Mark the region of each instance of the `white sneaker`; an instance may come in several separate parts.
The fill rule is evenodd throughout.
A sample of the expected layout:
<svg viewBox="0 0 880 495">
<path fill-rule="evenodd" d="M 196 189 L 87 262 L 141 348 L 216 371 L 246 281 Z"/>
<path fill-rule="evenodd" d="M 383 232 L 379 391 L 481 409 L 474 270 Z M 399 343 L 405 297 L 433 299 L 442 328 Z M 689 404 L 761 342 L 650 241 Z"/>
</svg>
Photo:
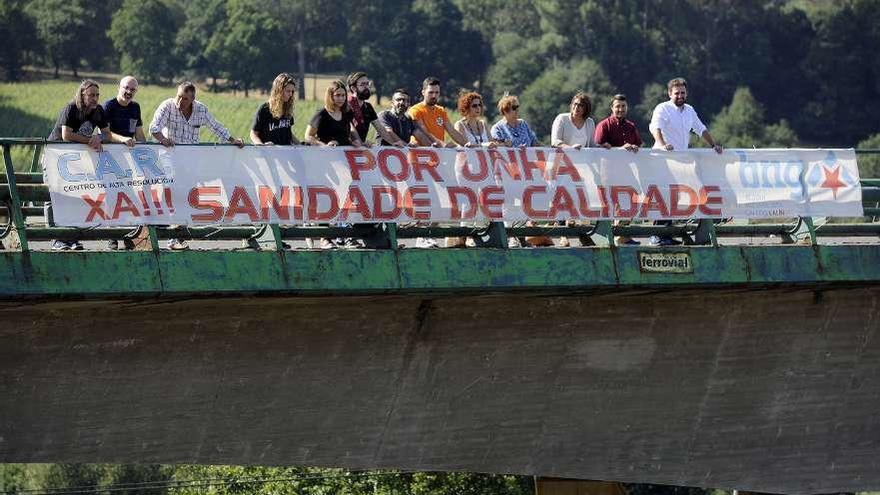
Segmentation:
<svg viewBox="0 0 880 495">
<path fill-rule="evenodd" d="M 522 246 L 518 238 L 514 237 L 509 237 L 508 240 L 508 248 L 518 248 L 522 247 Z"/>
<path fill-rule="evenodd" d="M 435 239 L 431 238 L 417 238 L 416 240 L 415 247 L 424 249 L 437 248 L 439 247 L 438 243 Z"/>
</svg>

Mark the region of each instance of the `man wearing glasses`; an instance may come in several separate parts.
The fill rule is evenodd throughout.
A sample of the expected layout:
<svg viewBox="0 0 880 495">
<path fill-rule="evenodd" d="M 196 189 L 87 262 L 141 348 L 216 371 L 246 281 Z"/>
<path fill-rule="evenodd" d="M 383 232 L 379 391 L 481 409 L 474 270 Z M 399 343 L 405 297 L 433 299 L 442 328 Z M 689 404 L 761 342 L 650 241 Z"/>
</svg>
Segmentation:
<svg viewBox="0 0 880 495">
<path fill-rule="evenodd" d="M 419 141 L 430 142 L 430 138 L 422 132 L 411 118 L 407 114 L 410 104 L 410 99 L 407 89 L 399 88 L 394 91 L 392 96 L 390 109 L 380 112 L 378 116 L 378 120 L 385 129 L 391 136 L 391 141 L 381 140 L 380 144 L 384 146 L 406 146 L 414 134 Z"/>
<path fill-rule="evenodd" d="M 117 95 L 104 103 L 105 114 L 111 131 L 141 143 L 146 141 L 144 133 L 140 105 L 132 99 L 138 90 L 139 85 L 137 80 L 131 76 L 126 76 L 120 80 Z"/>
<path fill-rule="evenodd" d="M 401 143 L 399 139 L 395 140 L 378 121 L 378 116 L 373 106 L 368 100 L 372 95 L 370 87 L 371 83 L 365 72 L 355 72 L 349 76 L 347 82 L 349 90 L 348 102 L 354 114 L 354 118 L 352 123 L 362 142 L 368 146 L 367 137 L 370 125 L 374 127 L 378 135 L 383 142 L 389 142 L 396 146 L 402 146 L 406 143 Z"/>
<path fill-rule="evenodd" d="M 126 144 L 133 145 L 134 142 L 142 143 L 146 141 L 144 133 L 140 105 L 132 99 L 138 90 L 139 85 L 137 80 L 131 76 L 126 76 L 120 80 L 117 95 L 104 103 L 105 117 L 112 132 L 125 137 L 127 141 Z M 134 244 L 132 239 L 127 238 L 123 240 L 124 249 L 134 249 Z M 113 239 L 107 242 L 109 249 L 114 250 L 118 249 L 118 240 Z"/>
</svg>

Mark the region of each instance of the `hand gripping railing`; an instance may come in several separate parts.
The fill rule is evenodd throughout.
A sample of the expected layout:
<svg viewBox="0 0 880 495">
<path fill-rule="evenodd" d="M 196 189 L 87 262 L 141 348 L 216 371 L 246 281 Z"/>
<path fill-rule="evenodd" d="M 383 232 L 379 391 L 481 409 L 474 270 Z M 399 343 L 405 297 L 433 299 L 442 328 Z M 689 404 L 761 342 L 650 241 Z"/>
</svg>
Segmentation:
<svg viewBox="0 0 880 495">
<path fill-rule="evenodd" d="M 262 239 L 278 250 L 283 249 L 283 240 L 346 237 L 363 239 L 372 247 L 398 249 L 398 240 L 422 237 L 470 237 L 478 247 L 507 248 L 509 237 L 521 238 L 535 236 L 576 238 L 584 246 L 615 247 L 614 236 L 642 237 L 655 235 L 683 238 L 686 245 L 704 245 L 717 246 L 719 237 L 779 236 L 784 244 L 803 242 L 816 245 L 818 236 L 880 236 L 880 179 L 861 179 L 865 217 L 845 223 L 826 222 L 819 225 L 810 217 L 793 218 L 789 222 L 737 224 L 729 221 L 704 219 L 672 225 L 649 225 L 645 224 L 615 225 L 610 221 L 599 221 L 589 225 L 552 225 L 505 227 L 503 223 L 494 222 L 478 227 L 446 226 L 411 226 L 388 223 L 377 226 L 357 225 L 350 227 L 316 226 L 294 226 L 176 227 L 147 226 L 150 249 L 159 250 L 159 239 L 174 238 L 192 240 L 225 240 Z M 122 240 L 131 238 L 141 230 L 127 227 L 74 228 L 45 225 L 43 203 L 49 201 L 49 193 L 39 169 L 39 158 L 46 140 L 34 138 L 1 139 L 6 174 L 0 177 L 0 216 L 6 219 L 0 227 L 0 239 L 15 238 L 20 250 L 29 251 L 29 241 L 44 241 L 57 238 L 83 240 Z M 17 168 L 13 163 L 13 147 L 21 149 L 17 154 L 18 162 L 28 164 Z M 859 155 L 878 155 L 880 150 L 855 150 Z"/>
</svg>

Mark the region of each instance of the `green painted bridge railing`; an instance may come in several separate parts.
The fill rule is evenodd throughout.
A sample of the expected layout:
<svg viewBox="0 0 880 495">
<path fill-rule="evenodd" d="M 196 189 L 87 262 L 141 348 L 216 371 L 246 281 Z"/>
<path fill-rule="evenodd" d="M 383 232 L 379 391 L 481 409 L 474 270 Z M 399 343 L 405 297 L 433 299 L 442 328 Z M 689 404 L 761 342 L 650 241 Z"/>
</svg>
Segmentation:
<svg viewBox="0 0 880 495">
<path fill-rule="evenodd" d="M 705 220 L 669 225 L 614 225 L 609 221 L 599 221 L 592 225 L 506 227 L 498 221 L 483 227 L 435 226 L 399 226 L 395 224 L 383 224 L 380 229 L 360 227 L 300 226 L 226 227 L 148 227 L 151 249 L 159 249 L 159 240 L 169 238 L 193 240 L 240 240 L 248 238 L 270 240 L 267 247 L 282 250 L 284 240 L 340 237 L 367 238 L 372 246 L 398 249 L 398 239 L 425 237 L 471 237 L 479 247 L 508 248 L 507 237 L 547 236 L 579 238 L 583 244 L 598 246 L 613 246 L 613 236 L 681 236 L 687 245 L 718 245 L 718 237 L 780 236 L 783 244 L 803 243 L 816 244 L 818 236 L 880 236 L 880 179 L 862 179 L 862 187 L 865 217 L 844 222 L 817 222 L 810 218 L 794 218 L 784 222 L 740 224 Z M 39 222 L 46 214 L 42 204 L 50 199 L 39 168 L 39 157 L 46 140 L 30 138 L 1 139 L 6 175 L 0 175 L 0 212 L 7 220 L 0 233 L 0 238 L 18 237 L 12 244 L 22 251 L 30 250 L 29 241 L 42 241 L 59 238 L 75 240 L 120 240 L 132 237 L 138 229 L 124 228 L 77 228 L 53 227 Z M 13 147 L 30 148 L 26 162 L 15 163 Z M 880 154 L 880 150 L 856 150 L 857 154 Z"/>
<path fill-rule="evenodd" d="M 0 296 L 90 295 L 272 292 L 315 293 L 353 293 L 435 291 L 586 290 L 605 287 L 625 287 L 751 284 L 880 283 L 880 242 L 858 242 L 852 237 L 880 237 L 880 179 L 861 180 L 865 217 L 855 219 L 793 218 L 770 223 L 744 223 L 704 220 L 667 226 L 645 225 L 616 225 L 605 221 L 575 226 L 508 227 L 496 222 L 480 228 L 455 226 L 433 227 L 386 224 L 374 227 L 285 226 L 281 225 L 226 227 L 71 228 L 50 226 L 45 220 L 43 204 L 50 198 L 38 167 L 44 139 L 3 139 L 2 144 L 6 174 L 0 177 L 0 216 L 6 216 L 0 231 L 6 249 L 0 252 Z M 138 235 L 143 242 L 137 251 L 88 251 L 56 253 L 34 248 L 33 243 L 57 238 L 84 240 L 128 239 Z M 336 250 L 284 250 L 284 240 L 347 237 L 366 239 L 374 249 Z M 508 249 L 508 237 L 526 236 L 571 237 L 590 247 L 585 249 Z M 229 243 L 205 244 L 210 248 L 176 253 L 160 249 L 160 240 L 170 238 L 215 241 L 259 240 L 262 250 L 229 250 Z M 471 237 L 478 249 L 399 249 L 399 240 L 420 237 Z M 682 236 L 686 245 L 673 247 L 615 246 L 614 236 L 644 237 L 652 235 Z M 856 150 L 859 155 L 880 154 L 880 150 Z M 779 240 L 753 242 L 754 238 L 776 236 Z M 744 242 L 718 240 L 731 237 L 749 238 Z"/>
</svg>

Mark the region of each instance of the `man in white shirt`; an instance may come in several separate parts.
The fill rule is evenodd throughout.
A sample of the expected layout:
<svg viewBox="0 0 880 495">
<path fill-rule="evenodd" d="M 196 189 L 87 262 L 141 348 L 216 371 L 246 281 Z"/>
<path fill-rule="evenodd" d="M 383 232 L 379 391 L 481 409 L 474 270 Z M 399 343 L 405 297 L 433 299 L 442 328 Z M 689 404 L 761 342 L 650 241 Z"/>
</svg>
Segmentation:
<svg viewBox="0 0 880 495">
<path fill-rule="evenodd" d="M 201 126 L 207 125 L 217 137 L 226 142 L 242 147 L 243 141 L 232 136 L 229 131 L 212 116 L 205 105 L 195 99 L 196 88 L 192 82 L 183 82 L 178 87 L 176 97 L 167 99 L 160 104 L 156 110 L 149 129 L 153 137 L 164 146 L 172 146 L 176 144 L 198 144 Z"/>
<path fill-rule="evenodd" d="M 198 144 L 200 130 L 203 125 L 207 125 L 216 136 L 221 140 L 240 147 L 244 145 L 241 139 L 233 137 L 229 131 L 212 116 L 205 105 L 195 99 L 196 88 L 194 84 L 188 81 L 180 84 L 177 89 L 176 97 L 167 99 L 160 104 L 155 112 L 149 129 L 153 137 L 164 146 L 169 147 L 179 144 Z M 173 250 L 186 250 L 190 247 L 185 241 L 172 237 L 168 242 L 168 247 Z"/>
<path fill-rule="evenodd" d="M 692 106 L 687 103 L 687 84 L 684 78 L 676 78 L 669 81 L 667 85 L 669 100 L 657 105 L 653 112 L 649 128 L 655 140 L 654 149 L 670 151 L 686 151 L 689 146 L 690 131 L 702 137 L 719 155 L 723 151 L 722 146 L 716 142 L 700 119 Z M 653 246 L 668 246 L 682 243 L 668 236 L 651 236 L 649 244 Z M 655 221 L 655 225 L 672 225 L 671 221 L 665 220 Z"/>
<path fill-rule="evenodd" d="M 667 83 L 669 100 L 657 105 L 653 112 L 649 128 L 655 140 L 653 149 L 663 149 L 669 151 L 683 151 L 689 148 L 689 133 L 693 132 L 704 139 L 718 154 L 722 153 L 722 146 L 715 141 L 691 105 L 687 104 L 687 84 L 684 78 L 674 78 Z"/>
</svg>

